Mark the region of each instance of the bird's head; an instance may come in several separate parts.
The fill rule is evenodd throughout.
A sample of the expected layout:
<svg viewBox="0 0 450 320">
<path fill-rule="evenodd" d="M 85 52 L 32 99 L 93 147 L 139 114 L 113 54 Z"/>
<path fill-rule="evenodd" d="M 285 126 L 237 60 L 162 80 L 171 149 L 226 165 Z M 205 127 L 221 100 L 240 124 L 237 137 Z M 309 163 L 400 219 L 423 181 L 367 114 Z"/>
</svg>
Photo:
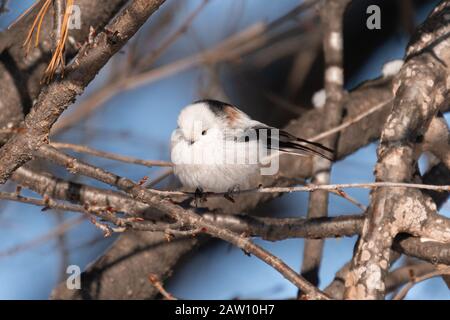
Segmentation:
<svg viewBox="0 0 450 320">
<path fill-rule="evenodd" d="M 184 108 L 181 112 L 178 119 L 178 126 L 186 140 L 192 144 L 202 139 L 216 137 L 220 134 L 222 134 L 227 130 L 232 130 L 241 126 L 248 118 L 245 114 L 235 107 L 229 104 L 215 100 L 199 100 Z"/>
</svg>

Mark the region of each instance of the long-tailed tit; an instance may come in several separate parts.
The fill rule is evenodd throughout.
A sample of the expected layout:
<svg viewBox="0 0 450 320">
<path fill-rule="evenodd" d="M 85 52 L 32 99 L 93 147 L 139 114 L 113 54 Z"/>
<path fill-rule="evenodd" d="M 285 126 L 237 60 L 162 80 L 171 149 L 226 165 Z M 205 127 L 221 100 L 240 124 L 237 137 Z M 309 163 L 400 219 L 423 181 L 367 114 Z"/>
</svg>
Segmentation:
<svg viewBox="0 0 450 320">
<path fill-rule="evenodd" d="M 254 120 L 236 107 L 226 103 L 214 100 L 201 100 L 189 105 L 182 110 L 178 118 L 178 127 L 174 130 L 171 140 L 171 158 L 174 165 L 174 172 L 185 188 L 191 191 L 220 192 L 230 192 L 238 188 L 242 190 L 258 187 L 261 175 L 276 174 L 278 169 L 278 154 L 287 153 L 299 155 L 315 155 L 331 160 L 334 151 L 318 143 L 308 141 L 294 136 L 286 132 Z"/>
</svg>

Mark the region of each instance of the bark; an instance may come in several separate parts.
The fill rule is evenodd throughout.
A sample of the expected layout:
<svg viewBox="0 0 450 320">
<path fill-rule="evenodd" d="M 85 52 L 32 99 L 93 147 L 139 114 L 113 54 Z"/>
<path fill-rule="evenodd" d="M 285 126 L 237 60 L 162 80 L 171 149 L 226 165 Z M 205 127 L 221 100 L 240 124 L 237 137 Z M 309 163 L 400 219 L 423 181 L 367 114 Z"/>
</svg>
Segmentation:
<svg viewBox="0 0 450 320">
<path fill-rule="evenodd" d="M 280 225 L 281 221 L 240 217 L 245 221 L 224 229 L 208 220 L 203 220 L 194 212 L 162 200 L 125 179 L 78 164 L 70 166 L 73 160 L 57 162 L 74 170 L 81 168 L 83 173 L 120 188 L 123 192 L 111 192 L 65 181 L 20 167 L 44 148 L 50 128 L 62 112 L 95 76 L 98 71 L 109 59 L 136 31 L 145 20 L 163 1 L 136 1 L 104 30 L 102 28 L 126 1 L 113 1 L 100 12 L 94 4 L 79 0 L 82 11 L 99 28 L 93 43 L 85 43 L 74 62 L 68 69 L 68 77 L 43 88 L 39 84 L 51 47 L 51 20 L 44 22 L 44 36 L 39 47 L 26 60 L 17 38 L 25 35 L 31 17 L 26 17 L 10 30 L 0 35 L 0 76 L 1 80 L 0 91 L 6 98 L 0 102 L 0 127 L 15 127 L 21 123 L 22 129 L 0 151 L 0 180 L 5 181 L 12 173 L 12 179 L 42 194 L 78 203 L 111 203 L 129 213 L 150 215 L 163 213 L 194 227 L 205 228 L 204 232 L 223 239 L 253 253 L 282 273 L 285 277 L 316 298 L 327 297 L 292 272 L 288 267 L 243 236 L 235 236 L 242 229 L 255 235 L 278 240 L 284 236 L 317 237 L 363 233 L 353 262 L 346 273 L 347 298 L 379 298 L 383 296 L 387 271 L 393 249 L 435 263 L 448 263 L 448 220 L 440 217 L 428 194 L 417 190 L 397 189 L 391 193 L 382 188 L 374 190 L 364 229 L 360 217 L 344 221 L 294 221 Z M 379 104 L 386 103 L 385 107 L 343 130 L 337 143 L 337 158 L 341 159 L 378 138 L 384 125 L 376 173 L 378 181 L 411 181 L 417 178 L 416 161 L 421 148 L 430 148 L 447 165 L 446 152 L 436 152 L 447 146 L 432 144 L 425 134 L 435 120 L 439 110 L 446 111 L 447 106 L 441 102 L 448 97 L 445 67 L 448 63 L 446 33 L 447 2 L 443 1 L 418 31 L 408 48 L 407 62 L 393 82 L 391 78 L 377 79 L 361 86 L 345 97 L 343 105 L 346 111 L 344 122 Z M 182 257 L 199 243 L 198 239 L 177 239 L 167 244 L 164 234 L 145 232 L 127 232 L 107 252 L 83 274 L 83 290 L 75 293 L 68 291 L 62 283 L 53 293 L 52 298 L 153 298 L 158 291 L 145 280 L 150 272 L 164 280 Z M 287 157 L 282 158 L 280 174 L 265 179 L 264 184 L 281 186 L 294 183 L 292 178 L 308 178 L 316 171 L 310 158 Z M 323 128 L 324 110 L 314 109 L 290 123 L 286 129 L 292 133 L 305 138 L 316 136 Z M 211 205 L 227 213 L 241 213 L 277 195 L 253 194 L 240 198 L 235 206 L 222 199 Z M 82 23 L 84 30 L 76 31 L 73 36 L 82 43 L 87 37 L 90 24 Z M 444 243 L 420 241 L 422 235 Z M 76 56 L 77 48 L 69 46 L 69 56 Z M 394 104 L 389 102 L 393 96 L 395 92 Z M 441 182 L 448 181 L 448 173 Z M 425 135 L 425 144 L 419 141 Z"/>
<path fill-rule="evenodd" d="M 8 128 L 17 127 L 29 112 L 35 100 L 43 87 L 41 80 L 51 54 L 51 48 L 52 18 L 49 14 L 43 21 L 39 46 L 31 51 L 26 57 L 23 45 L 31 24 L 37 13 L 39 7 L 35 7 L 29 14 L 19 21 L 9 29 L 0 34 L 0 94 L 2 98 L 0 102 L 0 128 Z M 75 3 L 80 7 L 82 20 L 81 29 L 71 30 L 70 35 L 75 42 L 82 43 L 88 39 L 90 25 L 99 31 L 115 16 L 127 1 L 123 0 L 109 0 L 107 6 L 99 6 L 96 1 L 80 0 Z M 68 45 L 66 53 L 68 61 L 75 56 L 78 50 L 74 45 Z M 0 133 L 0 146 L 8 140 L 9 134 Z"/>
<path fill-rule="evenodd" d="M 444 38 L 450 29 L 447 17 L 450 12 L 450 3 L 444 1 L 438 5 L 420 28 L 410 43 L 407 50 L 406 62 L 396 76 L 393 89 L 395 97 L 392 110 L 384 126 L 378 152 L 378 161 L 375 169 L 376 181 L 406 182 L 414 180 L 417 170 L 417 158 L 419 154 L 415 153 L 415 147 L 442 106 L 449 91 L 447 66 L 450 61 L 449 51 L 450 43 Z M 402 188 L 393 189 L 385 188 L 378 188 L 371 193 L 371 204 L 368 210 L 368 217 L 364 224 L 363 231 L 353 259 L 351 270 L 346 279 L 346 298 L 355 299 L 383 299 L 385 295 L 385 280 L 390 264 L 390 251 L 394 238 L 401 233 L 407 233 L 445 243 L 450 242 L 450 235 L 447 221 L 436 212 L 436 205 L 430 197 L 417 190 Z"/>
</svg>

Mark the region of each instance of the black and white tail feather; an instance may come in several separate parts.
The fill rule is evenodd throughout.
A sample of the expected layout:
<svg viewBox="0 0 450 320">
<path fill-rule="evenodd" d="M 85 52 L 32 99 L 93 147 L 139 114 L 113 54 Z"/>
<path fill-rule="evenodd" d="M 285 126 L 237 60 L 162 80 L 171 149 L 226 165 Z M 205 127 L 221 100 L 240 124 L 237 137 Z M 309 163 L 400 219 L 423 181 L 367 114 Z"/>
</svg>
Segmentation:
<svg viewBox="0 0 450 320">
<path fill-rule="evenodd" d="M 312 155 L 324 158 L 330 161 L 334 161 L 334 150 L 331 149 L 319 143 L 306 140 L 306 139 L 299 138 L 283 130 L 263 125 L 264 124 L 259 124 L 249 128 L 244 132 L 248 132 L 251 130 L 255 132 L 258 140 L 262 138 L 261 132 L 265 132 L 264 139 L 261 141 L 266 145 L 267 149 L 281 152 L 286 154 L 290 154 L 302 156 L 307 156 Z M 277 130 L 277 134 L 272 134 L 272 130 Z"/>
</svg>

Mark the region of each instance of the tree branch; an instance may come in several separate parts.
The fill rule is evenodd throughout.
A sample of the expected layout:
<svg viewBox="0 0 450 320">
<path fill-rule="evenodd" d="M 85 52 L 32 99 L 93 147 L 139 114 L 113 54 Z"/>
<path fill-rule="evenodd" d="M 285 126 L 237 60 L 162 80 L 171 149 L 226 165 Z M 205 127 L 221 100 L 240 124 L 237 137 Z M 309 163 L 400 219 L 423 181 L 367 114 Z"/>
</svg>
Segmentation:
<svg viewBox="0 0 450 320">
<path fill-rule="evenodd" d="M 407 60 L 396 77 L 394 88 L 395 98 L 392 111 L 384 127 L 378 151 L 378 160 L 375 171 L 377 181 L 410 182 L 415 176 L 417 165 L 417 156 L 414 152 L 414 147 L 418 137 L 424 133 L 433 118 L 438 112 L 448 94 L 448 86 L 446 82 L 448 75 L 446 66 L 450 61 L 445 53 L 449 50 L 450 42 L 442 37 L 450 31 L 447 19 L 443 18 L 450 13 L 450 3 L 444 1 L 439 4 L 420 28 L 418 34 L 427 33 L 409 45 Z M 357 299 L 383 299 L 385 291 L 385 279 L 389 265 L 390 248 L 396 235 L 402 232 L 418 235 L 443 237 L 438 231 L 427 227 L 428 223 L 436 226 L 436 207 L 431 199 L 417 190 L 397 188 L 377 188 L 371 195 L 372 201 L 368 211 L 368 217 L 364 225 L 362 234 L 353 259 L 351 270 L 346 279 L 346 298 Z M 433 37 L 435 43 L 427 43 L 425 51 L 422 41 Z M 441 240 L 449 242 L 448 233 Z"/>
<path fill-rule="evenodd" d="M 120 177 L 101 169 L 91 166 L 62 153 L 47 145 L 43 145 L 37 152 L 55 163 L 65 167 L 69 164 L 70 171 L 76 173 L 85 175 L 116 187 L 126 192 L 136 199 L 150 205 L 155 209 L 165 213 L 177 221 L 194 229 L 198 229 L 202 232 L 229 242 L 245 251 L 254 255 L 278 271 L 288 280 L 301 289 L 310 299 L 328 299 L 328 297 L 285 264 L 282 260 L 274 256 L 269 252 L 254 243 L 246 237 L 239 235 L 224 228 L 221 228 L 207 221 L 191 209 L 184 209 L 170 201 L 155 195 L 152 191 L 144 188 L 128 179 Z"/>
<path fill-rule="evenodd" d="M 325 75 L 324 79 L 326 96 L 326 102 L 324 108 L 326 110 L 325 117 L 321 126 L 321 130 L 338 126 L 341 123 L 344 109 L 344 98 L 345 92 L 343 87 L 344 83 L 343 56 L 343 23 L 345 10 L 350 1 L 348 0 L 327 0 L 322 2 L 320 12 L 324 32 L 323 41 L 325 65 Z M 303 276 L 315 285 L 319 285 L 319 279 L 318 275 L 322 256 L 324 240 L 305 240 L 301 272 Z M 308 213 L 308 218 L 316 218 L 328 216 L 328 205 L 329 193 L 320 190 L 309 194 Z M 325 159 L 318 157 L 313 160 L 313 175 L 311 180 L 313 184 L 329 184 L 332 163 Z M 331 135 L 321 140 L 325 146 L 335 149 L 338 138 L 338 135 Z"/>
<path fill-rule="evenodd" d="M 52 45 L 51 36 L 53 28 L 52 20 L 49 16 L 44 18 L 41 28 L 41 35 L 38 49 L 34 48 L 27 57 L 23 47 L 30 25 L 35 18 L 39 10 L 39 6 L 34 5 L 8 29 L 0 33 L 0 94 L 2 98 L 2 104 L 0 104 L 0 128 L 13 128 L 19 126 L 25 116 L 29 111 L 42 88 L 41 80 L 51 55 Z M 76 43 L 84 43 L 92 27 L 96 30 L 101 30 L 121 9 L 128 0 L 110 0 L 107 6 L 102 7 L 102 11 L 98 9 L 98 3 L 88 0 L 77 0 L 77 4 L 82 12 L 82 23 L 80 29 L 74 29 L 70 31 L 70 36 L 74 41 L 76 45 L 68 45 L 66 49 L 66 56 L 68 60 L 73 58 L 79 49 Z M 6 134 L 0 132 L 0 145 L 6 142 L 7 138 L 11 136 L 10 131 Z"/>
<path fill-rule="evenodd" d="M 66 77 L 51 84 L 43 90 L 34 106 L 23 122 L 23 130 L 10 139 L 0 150 L 0 184 L 5 183 L 13 171 L 31 159 L 33 151 L 42 145 L 48 143 L 48 137 L 51 127 L 63 112 L 95 77 L 98 72 L 109 60 L 138 30 L 151 14 L 152 15 L 165 0 L 135 0 L 112 22 L 108 26 L 105 31 L 96 36 L 93 42 L 85 44 L 78 55 L 67 69 Z"/>
</svg>

